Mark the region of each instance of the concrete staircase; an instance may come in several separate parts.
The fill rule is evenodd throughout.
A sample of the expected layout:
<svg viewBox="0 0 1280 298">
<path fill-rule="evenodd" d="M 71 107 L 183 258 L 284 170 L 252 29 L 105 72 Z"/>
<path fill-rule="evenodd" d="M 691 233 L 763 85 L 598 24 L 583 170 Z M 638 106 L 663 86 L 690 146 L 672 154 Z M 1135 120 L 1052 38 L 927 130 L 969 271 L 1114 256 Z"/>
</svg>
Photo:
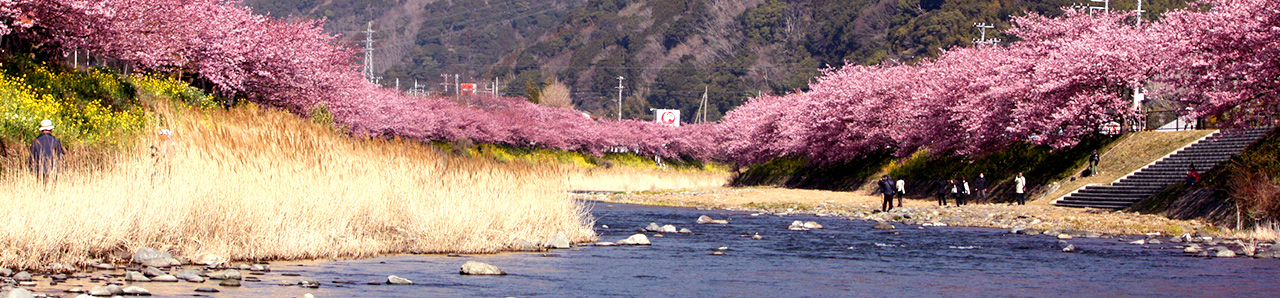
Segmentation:
<svg viewBox="0 0 1280 298">
<path fill-rule="evenodd" d="M 1220 130 L 1141 169 L 1109 185 L 1090 185 L 1080 189 L 1054 202 L 1054 205 L 1068 207 L 1086 207 L 1110 209 L 1124 209 L 1163 190 L 1170 185 L 1185 180 L 1187 168 L 1193 164 L 1201 174 L 1224 162 L 1258 140 L 1273 128 L 1268 127 L 1237 130 Z"/>
</svg>

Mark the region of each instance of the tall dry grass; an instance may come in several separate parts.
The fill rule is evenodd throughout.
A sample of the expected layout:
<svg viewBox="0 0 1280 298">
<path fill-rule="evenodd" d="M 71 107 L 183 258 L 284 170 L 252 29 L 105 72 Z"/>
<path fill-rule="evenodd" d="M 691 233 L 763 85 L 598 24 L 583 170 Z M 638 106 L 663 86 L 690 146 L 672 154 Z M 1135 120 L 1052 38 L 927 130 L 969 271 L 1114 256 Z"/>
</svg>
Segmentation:
<svg viewBox="0 0 1280 298">
<path fill-rule="evenodd" d="M 497 252 L 513 245 L 518 238 L 540 243 L 563 231 L 573 242 L 590 241 L 595 237 L 588 209 L 565 196 L 566 170 L 525 164 L 508 164 L 447 157 L 429 146 L 398 140 L 356 140 L 287 113 L 248 108 L 209 112 L 162 106 L 156 113 L 175 133 L 176 145 L 168 174 L 159 173 L 147 147 L 156 141 L 153 137 L 141 141 L 137 149 L 103 158 L 98 168 L 71 168 L 47 185 L 25 172 L 8 167 L 0 177 L 0 207 L 0 267 L 31 268 L 54 262 L 79 265 L 90 258 L 110 259 L 144 245 L 189 256 L 211 253 L 237 260 L 351 258 L 393 253 Z"/>
</svg>

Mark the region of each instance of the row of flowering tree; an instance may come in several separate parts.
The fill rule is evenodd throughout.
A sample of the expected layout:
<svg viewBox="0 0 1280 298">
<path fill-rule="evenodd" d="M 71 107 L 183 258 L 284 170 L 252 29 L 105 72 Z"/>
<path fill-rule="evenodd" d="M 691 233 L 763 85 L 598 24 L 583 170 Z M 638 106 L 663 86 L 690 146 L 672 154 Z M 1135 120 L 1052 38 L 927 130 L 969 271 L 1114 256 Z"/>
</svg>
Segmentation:
<svg viewBox="0 0 1280 298">
<path fill-rule="evenodd" d="M 33 41 L 45 51 L 67 53 L 77 49 L 131 63 L 136 68 L 151 72 L 183 73 L 213 84 L 221 96 L 240 98 L 301 113 L 323 105 L 334 113 L 337 120 L 359 134 L 374 136 L 395 136 L 429 140 L 452 140 L 467 139 L 479 142 L 541 147 L 597 153 L 620 147 L 652 156 L 710 158 L 710 139 L 699 126 L 672 128 L 641 121 L 596 121 L 570 109 L 543 107 L 515 98 L 478 98 L 478 103 L 460 105 L 442 98 L 425 99 L 387 90 L 363 80 L 355 63 L 355 50 L 337 42 L 336 36 L 323 33 L 321 21 L 301 19 L 280 19 L 254 14 L 236 1 L 218 0 L 0 0 L 0 33 Z"/>
<path fill-rule="evenodd" d="M 730 161 L 748 165 L 781 156 L 804 156 L 817 163 L 838 163 L 879 150 L 905 155 L 922 148 L 953 154 L 972 154 L 1001 149 L 1018 142 L 1045 144 L 1058 148 L 1071 146 L 1106 122 L 1134 116 L 1127 96 L 1142 83 L 1160 82 L 1169 88 L 1155 92 L 1177 93 L 1177 99 L 1189 104 L 1193 116 L 1230 114 L 1230 122 L 1243 123 L 1258 119 L 1273 119 L 1280 112 L 1277 95 L 1280 82 L 1280 3 L 1267 0 L 1223 0 L 1202 3 L 1166 14 L 1160 22 L 1135 24 L 1131 13 L 1105 13 L 1094 15 L 1070 9 L 1059 19 L 1032 14 L 1015 18 L 1010 33 L 1022 40 L 1003 47 L 984 46 L 952 49 L 935 58 L 912 65 L 890 63 L 874 66 L 847 65 L 838 70 L 827 70 L 809 92 L 754 99 L 726 115 L 718 141 Z"/>
<path fill-rule="evenodd" d="M 905 155 L 922 148 L 953 154 L 975 154 L 1026 141 L 1060 148 L 1072 145 L 1105 122 L 1132 115 L 1126 97 L 1130 89 L 1148 82 L 1158 82 L 1191 106 L 1193 116 L 1232 114 L 1238 122 L 1250 121 L 1251 117 L 1271 119 L 1279 113 L 1280 67 L 1280 4 L 1272 0 L 1212 0 L 1164 15 L 1160 21 L 1135 24 L 1128 13 L 1087 14 L 1073 10 L 1056 19 L 1033 14 L 1016 18 L 1010 33 L 1022 40 L 1006 45 L 950 49 L 937 58 L 913 64 L 851 65 L 825 71 L 809 92 L 756 98 L 731 112 L 719 123 L 672 128 L 639 121 L 596 121 L 569 109 L 543 107 L 513 98 L 480 98 L 464 106 L 447 100 L 408 97 L 364 81 L 357 70 L 355 51 L 323 32 L 320 21 L 263 17 L 231 0 L 0 0 L 0 34 L 26 39 L 53 53 L 83 50 L 128 62 L 142 70 L 191 74 L 216 86 L 221 94 L 304 113 L 322 104 L 334 112 L 336 119 L 359 134 L 435 140 L 469 139 L 480 142 L 542 147 L 597 153 L 619 147 L 665 157 L 721 158 L 739 164 L 751 164 L 782 156 L 803 156 L 820 163 L 837 163 L 880 150 Z"/>
</svg>

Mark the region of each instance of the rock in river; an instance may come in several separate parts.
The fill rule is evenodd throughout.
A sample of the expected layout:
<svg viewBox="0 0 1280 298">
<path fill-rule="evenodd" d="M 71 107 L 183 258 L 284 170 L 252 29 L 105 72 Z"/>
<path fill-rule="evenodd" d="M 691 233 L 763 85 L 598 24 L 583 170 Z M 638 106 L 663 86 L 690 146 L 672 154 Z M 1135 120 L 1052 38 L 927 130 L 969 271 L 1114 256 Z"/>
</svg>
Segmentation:
<svg viewBox="0 0 1280 298">
<path fill-rule="evenodd" d="M 467 275 L 504 275 L 507 274 L 497 267 L 486 263 L 473 261 L 469 261 L 460 266 L 460 274 Z"/>
<path fill-rule="evenodd" d="M 649 225 L 644 228 L 644 231 L 651 232 L 660 232 L 662 227 L 657 224 L 657 223 L 651 222 Z"/>
<path fill-rule="evenodd" d="M 200 287 L 194 290 L 197 292 L 208 293 L 214 293 L 221 292 L 217 289 L 212 287 Z"/>
<path fill-rule="evenodd" d="M 127 271 L 124 276 L 125 281 L 136 282 L 148 282 L 151 280 L 142 273 L 135 271 Z"/>
<path fill-rule="evenodd" d="M 803 223 L 803 226 L 808 229 L 823 229 L 822 225 L 813 221 L 807 221 Z"/>
<path fill-rule="evenodd" d="M 1221 249 L 1216 252 L 1215 257 L 1224 258 L 1232 258 L 1237 256 L 1237 254 L 1233 251 L 1229 249 Z"/>
<path fill-rule="evenodd" d="M 1073 235 L 1072 237 L 1070 234 L 1062 233 L 1061 233 L 1057 235 L 1058 240 L 1059 239 L 1073 239 Z"/>
<path fill-rule="evenodd" d="M 616 242 L 617 245 L 651 245 L 651 243 L 648 239 L 648 237 L 643 234 L 636 234 L 624 239 Z"/>
<path fill-rule="evenodd" d="M 35 298 L 32 292 L 28 290 L 20 288 L 16 288 L 9 291 L 9 293 L 4 297 L 9 298 Z"/>
<path fill-rule="evenodd" d="M 176 282 L 180 280 L 175 276 L 165 274 L 167 275 L 161 275 L 151 278 L 151 281 L 156 282 Z"/>
<path fill-rule="evenodd" d="M 806 231 L 810 229 L 805 227 L 803 222 L 796 220 L 797 221 L 793 221 L 788 227 L 788 230 L 797 231 Z"/>
<path fill-rule="evenodd" d="M 143 288 L 135 286 L 129 286 L 131 287 L 126 287 L 122 289 L 123 293 L 127 295 L 140 296 L 150 296 L 151 292 Z"/>
<path fill-rule="evenodd" d="M 241 280 L 242 276 L 238 270 L 232 269 L 229 269 L 218 272 L 212 273 L 208 275 L 209 279 L 220 280 L 225 280 L 229 279 L 236 280 Z"/>
<path fill-rule="evenodd" d="M 667 233 L 678 233 L 678 229 L 673 225 L 667 224 L 669 225 L 664 225 L 656 232 Z"/>
<path fill-rule="evenodd" d="M 163 275 L 167 274 L 165 272 L 154 267 L 145 267 L 141 272 L 144 276 L 149 277 L 153 277 Z"/>
<path fill-rule="evenodd" d="M 20 272 L 16 273 L 18 274 L 14 274 L 12 278 L 16 281 L 22 282 L 23 281 L 29 281 L 33 280 L 31 274 L 25 271 Z"/>
<path fill-rule="evenodd" d="M 880 221 L 878 221 L 874 224 L 873 229 L 888 230 L 893 229 L 897 229 L 893 225 L 886 222 Z"/>
<path fill-rule="evenodd" d="M 727 220 L 719 220 L 713 219 L 708 216 L 704 215 L 702 215 L 697 219 L 696 223 L 699 224 L 728 224 Z"/>
<path fill-rule="evenodd" d="M 1073 245 L 1069 244 L 1061 250 L 1064 252 L 1074 252 L 1075 248 Z"/>
<path fill-rule="evenodd" d="M 242 286 L 240 280 L 232 279 L 225 279 L 227 280 L 222 280 L 219 284 L 219 286 L 228 287 L 238 287 Z"/>
<path fill-rule="evenodd" d="M 96 296 L 100 297 L 105 296 L 111 296 L 112 294 L 106 287 L 102 286 L 96 286 L 92 288 L 86 293 L 92 296 Z"/>
<path fill-rule="evenodd" d="M 413 283 L 412 281 L 404 278 L 399 277 L 395 275 L 389 275 L 387 283 L 393 285 L 412 285 Z"/>
</svg>

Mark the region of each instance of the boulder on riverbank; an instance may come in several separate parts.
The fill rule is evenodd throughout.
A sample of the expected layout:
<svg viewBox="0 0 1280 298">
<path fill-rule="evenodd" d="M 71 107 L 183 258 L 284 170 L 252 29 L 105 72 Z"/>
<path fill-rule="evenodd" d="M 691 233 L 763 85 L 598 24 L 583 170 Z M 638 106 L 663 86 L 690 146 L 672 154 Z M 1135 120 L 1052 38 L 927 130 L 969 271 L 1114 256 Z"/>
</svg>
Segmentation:
<svg viewBox="0 0 1280 298">
<path fill-rule="evenodd" d="M 168 267 L 182 264 L 169 253 L 146 247 L 139 247 L 134 253 L 131 260 L 133 263 L 140 264 L 144 266 L 159 267 Z"/>
<path fill-rule="evenodd" d="M 473 261 L 467 261 L 460 268 L 460 274 L 465 275 L 505 275 L 507 274 L 496 266 L 485 263 Z"/>
<path fill-rule="evenodd" d="M 570 241 L 566 235 L 562 232 L 558 232 L 557 234 L 552 237 L 550 241 L 548 241 L 547 246 L 548 248 L 559 249 L 566 249 L 570 248 Z"/>
<path fill-rule="evenodd" d="M 195 264 L 205 266 L 216 266 L 223 265 L 227 261 L 223 258 L 217 255 L 209 253 L 205 253 L 198 256 L 191 261 Z"/>
</svg>

